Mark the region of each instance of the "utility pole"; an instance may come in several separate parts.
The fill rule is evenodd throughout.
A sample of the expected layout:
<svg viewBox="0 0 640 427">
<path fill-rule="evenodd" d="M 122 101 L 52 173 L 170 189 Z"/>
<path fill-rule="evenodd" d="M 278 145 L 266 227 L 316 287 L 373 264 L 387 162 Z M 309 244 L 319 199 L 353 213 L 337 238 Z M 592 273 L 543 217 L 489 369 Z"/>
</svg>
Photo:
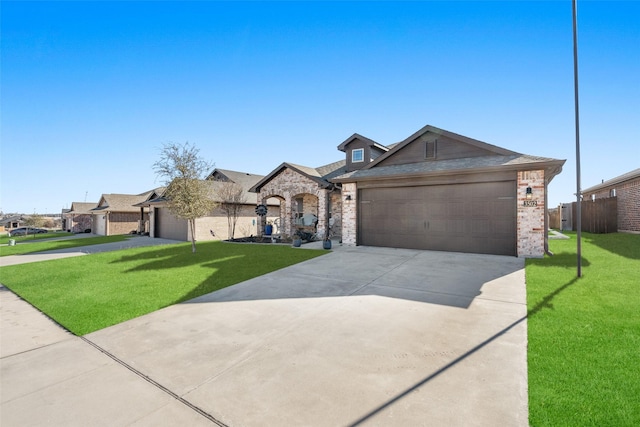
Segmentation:
<svg viewBox="0 0 640 427">
<path fill-rule="evenodd" d="M 573 48 L 574 70 L 574 91 L 575 113 L 576 154 L 576 205 L 577 243 L 577 278 L 582 277 L 581 248 L 581 203 L 582 199 L 581 188 L 580 150 L 579 114 L 578 77 L 578 52 L 577 29 L 577 0 L 572 0 L 573 24 Z"/>
</svg>

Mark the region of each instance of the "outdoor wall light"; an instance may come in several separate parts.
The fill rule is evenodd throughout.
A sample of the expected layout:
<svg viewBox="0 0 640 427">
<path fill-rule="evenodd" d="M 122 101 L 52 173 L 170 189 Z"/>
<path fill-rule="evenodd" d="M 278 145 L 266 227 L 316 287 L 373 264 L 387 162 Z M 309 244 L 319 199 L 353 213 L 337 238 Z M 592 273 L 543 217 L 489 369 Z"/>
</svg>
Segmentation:
<svg viewBox="0 0 640 427">
<path fill-rule="evenodd" d="M 352 198 L 351 195 L 347 195 L 345 199 L 345 200 L 349 201 L 353 199 Z"/>
<path fill-rule="evenodd" d="M 527 187 L 526 190 L 526 199 L 531 199 L 532 197 L 532 189 L 531 187 Z"/>
</svg>

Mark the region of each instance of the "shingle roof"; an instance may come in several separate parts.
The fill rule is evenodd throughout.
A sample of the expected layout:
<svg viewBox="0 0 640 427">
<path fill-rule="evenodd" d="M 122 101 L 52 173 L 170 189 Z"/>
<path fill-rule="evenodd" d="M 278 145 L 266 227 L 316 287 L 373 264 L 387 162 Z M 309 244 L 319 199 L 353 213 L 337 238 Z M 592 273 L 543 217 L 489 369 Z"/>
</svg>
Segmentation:
<svg viewBox="0 0 640 427">
<path fill-rule="evenodd" d="M 428 162 L 411 163 L 407 164 L 386 166 L 382 166 L 370 169 L 362 169 L 343 174 L 333 179 L 334 182 L 350 182 L 363 179 L 400 176 L 406 176 L 430 173 L 434 173 L 459 172 L 469 170 L 480 171 L 484 169 L 494 169 L 498 168 L 517 169 L 524 169 L 536 163 L 541 164 L 560 162 L 560 166 L 564 161 L 550 158 L 533 156 L 521 154 L 516 154 L 507 156 L 484 156 Z"/>
<path fill-rule="evenodd" d="M 221 173 L 227 177 L 232 181 L 238 184 L 244 188 L 248 190 L 250 188 L 261 179 L 265 176 L 245 172 L 235 171 L 216 168 L 209 176 L 213 175 L 217 171 Z"/>
<path fill-rule="evenodd" d="M 333 177 L 344 173 L 346 166 L 346 160 L 342 160 L 315 168 L 286 162 L 281 164 L 268 175 L 256 183 L 250 190 L 253 192 L 259 192 L 261 187 L 267 183 L 273 178 L 282 170 L 286 168 L 289 168 L 315 181 L 325 188 L 333 186 L 329 180 L 329 179 Z"/>
<path fill-rule="evenodd" d="M 600 184 L 590 187 L 581 192 L 586 193 L 594 192 L 598 190 L 624 182 L 633 179 L 640 177 L 640 168 L 639 168 L 619 176 L 605 181 Z"/>
<path fill-rule="evenodd" d="M 103 194 L 97 206 L 91 211 L 131 212 L 139 212 L 139 207 L 133 206 L 146 200 L 153 190 L 138 195 L 120 194 Z"/>
<path fill-rule="evenodd" d="M 79 214 L 90 214 L 92 209 L 96 207 L 98 203 L 94 202 L 72 202 L 71 207 L 71 209 L 66 213 Z"/>
</svg>

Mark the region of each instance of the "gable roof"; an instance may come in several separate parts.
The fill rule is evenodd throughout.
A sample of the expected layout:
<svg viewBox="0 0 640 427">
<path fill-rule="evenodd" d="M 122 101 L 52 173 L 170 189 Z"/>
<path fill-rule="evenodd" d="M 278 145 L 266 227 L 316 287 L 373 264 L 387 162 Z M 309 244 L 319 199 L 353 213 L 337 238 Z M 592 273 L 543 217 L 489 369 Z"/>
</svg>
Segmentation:
<svg viewBox="0 0 640 427">
<path fill-rule="evenodd" d="M 207 176 L 206 180 L 216 180 L 212 177 L 217 174 L 225 177 L 229 180 L 241 186 L 246 189 L 250 188 L 261 179 L 265 177 L 261 175 L 244 172 L 229 170 L 216 168 Z"/>
<path fill-rule="evenodd" d="M 223 186 L 227 182 L 232 182 L 239 185 L 243 188 L 245 197 L 245 204 L 253 205 L 257 202 L 255 194 L 249 190 L 265 176 L 250 173 L 216 168 L 209 174 L 205 180 L 209 185 L 211 197 L 216 202 L 223 201 L 218 197 L 217 190 Z M 157 195 L 152 194 L 145 200 L 135 205 L 140 207 L 144 206 L 159 205 L 167 202 L 168 200 L 165 196 L 166 187 L 162 187 L 157 190 Z M 214 175 L 222 175 L 229 180 L 217 180 L 213 179 Z M 273 201 L 268 201 L 268 205 L 279 205 L 279 202 Z"/>
<path fill-rule="evenodd" d="M 560 172 L 565 161 L 551 158 L 534 156 L 523 154 L 444 130 L 430 125 L 426 125 L 402 141 L 393 145 L 389 151 L 383 154 L 361 169 L 350 172 L 333 178 L 332 181 L 338 183 L 380 179 L 401 178 L 429 175 L 442 175 L 466 173 L 487 172 L 502 170 L 530 170 L 534 168 L 545 170 L 550 182 L 552 178 Z M 468 157 L 426 161 L 411 163 L 378 166 L 378 165 L 427 133 L 432 133 L 479 149 L 487 154 L 474 157 Z"/>
<path fill-rule="evenodd" d="M 286 168 L 290 169 L 318 183 L 321 188 L 329 188 L 333 187 L 333 183 L 328 180 L 345 172 L 346 160 L 341 160 L 326 165 L 315 168 L 284 162 L 276 168 L 269 174 L 259 181 L 248 190 L 255 193 L 260 192 L 260 189 Z"/>
<path fill-rule="evenodd" d="M 560 172 L 565 161 L 557 159 L 518 154 L 507 156 L 486 156 L 456 159 L 385 166 L 370 169 L 366 168 L 358 170 L 337 177 L 331 180 L 337 183 L 373 180 L 377 179 L 398 177 L 404 178 L 416 176 L 435 175 L 449 175 L 467 172 L 489 172 L 507 169 L 512 170 L 530 170 L 534 167 L 547 170 L 549 174 L 549 181 Z"/>
<path fill-rule="evenodd" d="M 588 188 L 582 191 L 583 194 L 598 191 L 598 190 L 622 183 L 633 179 L 640 178 L 640 168 L 639 168 L 603 182 L 594 186 Z"/>
<path fill-rule="evenodd" d="M 72 208 L 65 213 L 76 214 L 92 214 L 91 210 L 97 206 L 97 203 L 93 202 L 72 202 L 71 207 Z"/>
<path fill-rule="evenodd" d="M 13 222 L 20 222 L 24 221 L 23 215 L 11 215 L 7 217 L 6 217 L 1 220 L 0 221 L 0 225 L 5 225 L 9 224 Z"/>
<path fill-rule="evenodd" d="M 104 212 L 102 211 L 111 212 L 139 212 L 139 207 L 134 206 L 146 200 L 153 190 L 151 190 L 138 195 L 122 194 L 103 194 L 96 207 L 90 210 L 94 213 L 97 211 Z"/>
<path fill-rule="evenodd" d="M 372 146 L 378 148 L 382 151 L 388 151 L 389 147 L 380 144 L 373 140 L 363 136 L 355 132 L 354 134 L 341 143 L 338 147 L 338 151 L 339 150 L 344 152 L 348 144 L 356 140 L 359 140 L 366 143 L 367 145 Z"/>
<path fill-rule="evenodd" d="M 392 145 L 391 149 L 378 157 L 362 169 L 369 169 L 373 167 L 388 158 L 392 156 L 406 146 L 421 136 L 427 133 L 431 133 L 459 141 L 477 148 L 491 152 L 497 155 L 507 156 L 521 154 L 514 151 L 506 149 L 471 138 L 441 129 L 431 125 L 426 125 L 402 141 Z"/>
</svg>

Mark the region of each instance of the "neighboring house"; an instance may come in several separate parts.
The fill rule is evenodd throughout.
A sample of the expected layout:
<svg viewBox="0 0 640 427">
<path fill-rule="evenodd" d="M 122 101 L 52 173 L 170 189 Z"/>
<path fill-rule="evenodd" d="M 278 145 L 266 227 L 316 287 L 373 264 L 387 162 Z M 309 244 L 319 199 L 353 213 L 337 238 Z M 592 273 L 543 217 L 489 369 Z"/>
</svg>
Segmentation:
<svg viewBox="0 0 640 427">
<path fill-rule="evenodd" d="M 98 203 L 92 202 L 73 202 L 70 209 L 65 211 L 63 214 L 64 227 L 67 232 L 82 233 L 87 231 L 92 232 L 93 213 L 92 209 L 96 207 Z"/>
<path fill-rule="evenodd" d="M 103 194 L 98 203 L 91 211 L 93 216 L 91 229 L 94 234 L 106 236 L 137 233 L 141 234 L 145 232 L 145 226 L 148 222 L 148 209 L 146 212 L 143 207 L 134 206 L 144 201 L 156 191 L 152 190 L 137 195 L 121 194 Z"/>
<path fill-rule="evenodd" d="M 24 226 L 24 217 L 21 215 L 10 215 L 0 220 L 0 227 L 3 227 L 2 231 L 10 231 L 17 228 Z"/>
<path fill-rule="evenodd" d="M 239 185 L 244 191 L 245 202 L 242 206 L 236 224 L 234 238 L 253 236 L 260 234 L 258 230 L 258 222 L 256 212 L 256 195 L 247 190 L 264 176 L 242 172 L 220 169 L 215 169 L 206 179 L 209 183 L 211 190 L 211 196 L 215 201 L 220 202 L 217 192 L 219 188 L 227 182 L 232 182 Z M 186 220 L 174 216 L 170 211 L 167 205 L 167 199 L 162 195 L 151 197 L 138 205 L 150 208 L 150 223 L 149 228 L 151 236 L 184 241 L 190 240 L 191 236 Z M 196 220 L 195 225 L 196 232 L 195 241 L 211 240 L 225 240 L 230 239 L 227 214 L 220 207 L 216 207 L 209 215 Z M 266 218 L 273 221 L 279 217 L 279 203 L 276 199 L 267 201 L 268 211 Z"/>
<path fill-rule="evenodd" d="M 617 198 L 617 217 L 618 231 L 633 232 L 640 232 L 640 168 L 639 168 L 586 189 L 582 191 L 584 204 L 591 200 L 615 197 Z"/>
<path fill-rule="evenodd" d="M 296 222 L 300 213 L 314 213 L 318 216 L 317 231 L 322 236 L 328 225 L 339 223 L 341 237 L 344 244 L 510 255 L 525 257 L 542 257 L 547 247 L 546 205 L 548 184 L 562 169 L 564 160 L 526 155 L 492 145 L 428 125 L 399 143 L 386 147 L 356 133 L 338 146 L 345 156 L 344 160 L 318 169 L 284 163 L 251 188 L 261 201 L 271 197 L 278 197 L 284 206 L 282 219 L 286 233 L 291 233 L 299 226 Z"/>
</svg>

